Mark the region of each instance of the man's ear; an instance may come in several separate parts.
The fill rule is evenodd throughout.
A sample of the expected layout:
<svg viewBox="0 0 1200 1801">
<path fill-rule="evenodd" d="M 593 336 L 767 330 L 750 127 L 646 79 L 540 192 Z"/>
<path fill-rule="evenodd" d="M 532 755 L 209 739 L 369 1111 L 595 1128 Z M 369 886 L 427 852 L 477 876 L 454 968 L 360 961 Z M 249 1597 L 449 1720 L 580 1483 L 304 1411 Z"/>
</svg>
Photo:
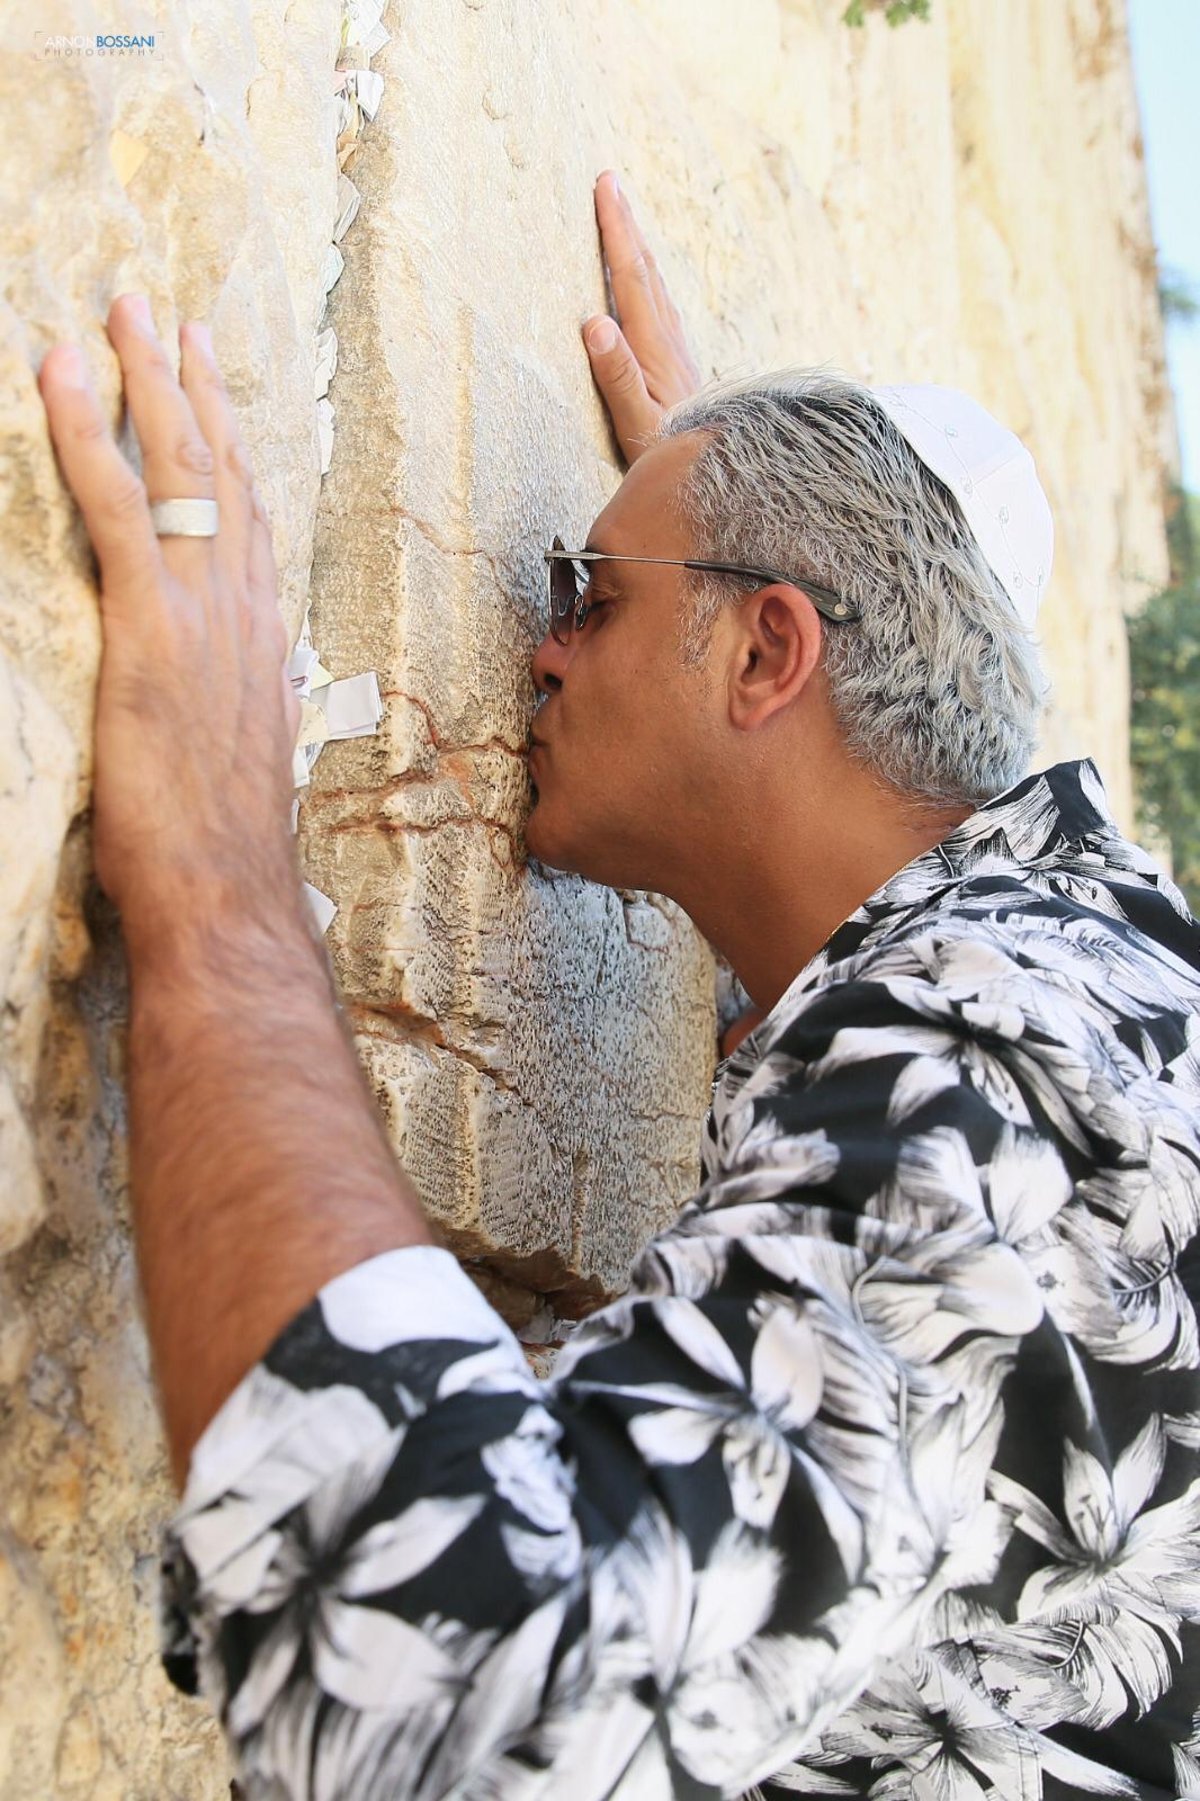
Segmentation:
<svg viewBox="0 0 1200 1801">
<path fill-rule="evenodd" d="M 728 678 L 729 719 L 736 729 L 754 731 L 802 694 L 819 661 L 822 639 L 821 619 L 808 597 L 797 587 L 780 583 L 761 588 L 750 595 L 730 615 L 736 624 Z"/>
</svg>

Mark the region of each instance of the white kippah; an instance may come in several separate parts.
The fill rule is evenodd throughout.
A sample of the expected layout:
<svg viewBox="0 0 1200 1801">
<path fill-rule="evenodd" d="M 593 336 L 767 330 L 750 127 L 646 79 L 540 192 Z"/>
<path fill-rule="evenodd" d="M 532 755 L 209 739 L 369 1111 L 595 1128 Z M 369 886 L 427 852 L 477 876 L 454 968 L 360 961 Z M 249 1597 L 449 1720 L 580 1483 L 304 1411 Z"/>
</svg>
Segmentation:
<svg viewBox="0 0 1200 1801">
<path fill-rule="evenodd" d="M 875 387 L 871 391 L 921 460 L 951 490 L 986 560 L 1007 593 L 1024 625 L 1032 629 L 1053 561 L 1053 522 L 1048 502 L 1037 476 L 1032 456 L 1020 440 L 974 400 L 959 390 L 933 385 Z"/>
</svg>

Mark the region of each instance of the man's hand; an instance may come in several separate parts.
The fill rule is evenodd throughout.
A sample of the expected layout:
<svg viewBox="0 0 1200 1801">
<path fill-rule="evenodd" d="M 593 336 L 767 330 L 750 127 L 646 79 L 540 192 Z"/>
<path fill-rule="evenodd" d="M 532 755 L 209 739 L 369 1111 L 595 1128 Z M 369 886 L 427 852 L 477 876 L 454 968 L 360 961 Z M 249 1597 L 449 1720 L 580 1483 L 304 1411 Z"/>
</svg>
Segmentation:
<svg viewBox="0 0 1200 1801">
<path fill-rule="evenodd" d="M 433 1241 L 416 1193 L 396 1164 L 335 1006 L 325 956 L 306 916 L 287 816 L 296 708 L 282 670 L 286 650 L 268 528 L 204 328 L 183 327 L 181 386 L 138 299 L 124 296 L 108 316 L 144 461 L 144 487 L 120 454 L 72 346 L 56 346 L 43 362 L 40 384 L 63 473 L 82 510 L 99 561 L 104 644 L 96 723 L 96 847 L 100 877 L 121 910 L 130 965 L 130 1167 L 137 1249 L 155 1368 L 177 1475 L 210 1418 L 279 1332 L 333 1276 L 384 1251 Z M 176 498 L 216 498 L 221 526 L 215 539 L 155 538 L 148 502 Z"/>
<path fill-rule="evenodd" d="M 613 171 L 606 171 L 596 183 L 595 202 L 603 252 L 619 326 L 605 314 L 589 319 L 583 329 L 594 377 L 609 410 L 620 446 L 628 463 L 633 463 L 645 448 L 665 410 L 694 393 L 702 385 L 699 371 L 687 348 L 680 316 L 666 289 L 661 274 Z"/>
<path fill-rule="evenodd" d="M 155 333 L 146 301 L 128 294 L 112 304 L 107 331 L 120 361 L 128 408 L 143 451 L 144 481 L 139 480 L 113 440 L 81 354 L 74 346 L 56 345 L 43 361 L 39 381 L 55 448 L 66 480 L 81 509 L 99 562 L 104 645 L 96 708 L 95 857 L 99 879 L 121 911 L 127 933 L 158 935 L 181 910 L 195 915 L 204 905 L 277 911 L 295 900 L 298 888 L 288 817 L 297 708 L 283 668 L 287 652 L 268 523 L 205 327 L 183 326 L 179 381 Z M 188 497 L 216 499 L 221 523 L 216 538 L 155 537 L 149 502 Z"/>
</svg>

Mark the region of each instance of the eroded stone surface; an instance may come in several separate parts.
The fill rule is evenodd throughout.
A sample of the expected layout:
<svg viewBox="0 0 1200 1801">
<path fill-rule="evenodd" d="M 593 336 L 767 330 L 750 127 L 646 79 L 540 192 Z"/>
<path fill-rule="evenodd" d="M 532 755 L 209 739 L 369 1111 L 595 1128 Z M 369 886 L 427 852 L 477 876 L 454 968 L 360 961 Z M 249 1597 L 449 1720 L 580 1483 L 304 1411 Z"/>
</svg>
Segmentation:
<svg viewBox="0 0 1200 1801">
<path fill-rule="evenodd" d="M 541 631 L 542 549 L 554 532 L 581 537 L 618 477 L 576 328 L 605 298 L 590 215 L 594 173 L 616 163 L 636 196 L 707 371 L 827 360 L 866 379 L 945 380 L 972 389 L 1031 442 L 1057 517 L 1058 553 L 1044 631 L 1057 690 L 1045 752 L 1097 751 L 1120 811 L 1129 812 L 1122 606 L 1156 585 L 1166 568 L 1159 492 L 1168 426 L 1143 179 L 1122 15 L 1104 0 L 934 0 L 934 24 L 848 31 L 839 0 L 615 0 L 532 8 L 520 0 L 411 0 L 388 19 L 384 102 L 351 172 L 363 195 L 329 313 L 340 337 L 333 469 L 319 485 L 312 376 L 322 263 L 336 206 L 334 69 L 342 15 L 334 0 L 219 0 L 200 13 L 163 7 L 160 61 L 37 64 L 22 32 L 3 68 L 6 167 L 27 171 L 0 194 L 7 286 L 0 312 L 0 380 L 7 434 L 0 469 L 0 949 L 0 1254 L 0 1790 L 7 1800 L 218 1801 L 229 1789 L 220 1743 L 202 1707 L 174 1695 L 157 1669 L 153 1606 L 156 1536 L 170 1501 L 136 1304 L 126 1208 L 120 1068 L 123 991 L 114 921 L 87 891 L 88 735 L 99 636 L 86 549 L 50 457 L 33 372 L 54 337 L 82 338 L 111 407 L 117 386 L 101 323 L 112 295 L 144 288 L 166 334 L 181 317 L 208 315 L 275 524 L 285 612 L 295 628 L 311 591 L 313 637 L 335 675 L 376 668 L 388 705 L 379 737 L 328 747 L 301 812 L 306 871 L 340 906 L 329 940 L 362 1053 L 399 1151 L 461 1253 L 510 1317 L 578 1311 L 619 1282 L 632 1252 L 690 1188 L 712 1061 L 711 958 L 672 904 L 522 868 L 529 655 Z M 103 6 L 44 28 L 134 30 L 141 21 Z M 123 188 L 109 150 L 118 129 L 146 154 Z"/>
<path fill-rule="evenodd" d="M 158 1667 L 155 1616 L 157 1535 L 171 1498 L 137 1307 L 125 1198 L 120 1068 L 123 991 L 112 922 L 101 905 L 85 924 L 90 716 L 99 638 L 89 553 L 51 457 L 34 372 L 47 346 L 62 335 L 84 342 L 110 417 L 116 414 L 116 364 L 102 329 L 110 298 L 132 287 L 149 293 L 164 337 L 185 317 L 208 316 L 274 520 L 285 611 L 297 626 L 305 603 L 319 483 L 312 398 L 313 340 L 336 184 L 334 70 L 342 13 L 334 4 L 216 4 L 199 17 L 170 6 L 148 23 L 104 7 L 38 21 L 47 31 L 157 31 L 161 51 L 153 61 L 34 61 L 24 28 L 0 68 L 6 182 L 0 205 L 7 296 L 0 308 L 0 377 L 6 432 L 0 475 L 4 573 L 0 588 L 0 966 L 7 1005 L 0 1022 L 0 1248 L 8 1253 L 0 1315 L 0 1790 L 8 1801 L 156 1801 L 228 1795 L 224 1750 L 205 1709 L 174 1694 Z M 146 151 L 125 188 L 109 156 L 117 130 Z"/>
</svg>

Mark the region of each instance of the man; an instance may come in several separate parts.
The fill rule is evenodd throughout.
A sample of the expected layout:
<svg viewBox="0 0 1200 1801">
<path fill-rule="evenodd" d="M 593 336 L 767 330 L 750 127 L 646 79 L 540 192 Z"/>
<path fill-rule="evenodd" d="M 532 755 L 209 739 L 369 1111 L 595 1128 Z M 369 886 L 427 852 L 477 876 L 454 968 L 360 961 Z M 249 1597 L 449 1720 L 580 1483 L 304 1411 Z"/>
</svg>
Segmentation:
<svg viewBox="0 0 1200 1801">
<path fill-rule="evenodd" d="M 629 1294 L 584 1325 L 547 1384 L 432 1234 L 377 1125 L 305 920 L 287 822 L 292 733 L 268 531 L 204 330 L 182 328 L 180 386 L 135 298 L 116 302 L 108 322 L 144 455 L 144 490 L 119 456 L 70 349 L 51 351 L 41 377 L 55 445 L 100 559 L 105 646 L 97 715 L 96 860 L 123 918 L 131 969 L 131 1151 L 139 1257 L 167 1432 L 185 1493 L 166 1559 L 175 1674 L 195 1673 L 223 1717 L 247 1795 L 273 1798 L 807 1796 L 1160 1798 L 1200 1792 L 1194 1711 L 1200 1696 L 1200 1388 L 1193 1302 L 1198 1208 L 1197 929 L 1176 891 L 1112 826 L 1090 764 L 1025 778 L 1040 685 L 1025 626 L 1047 570 L 1048 520 L 1027 455 L 965 398 L 789 376 L 699 396 L 664 285 L 612 177 L 596 199 L 623 334 L 588 326 L 592 362 L 632 468 L 579 554 L 551 555 L 552 626 L 537 653 L 530 850 L 597 880 L 672 894 L 736 969 L 763 1019 L 722 1068 L 703 1142 L 704 1185 L 636 1265 Z M 322 1121 L 297 1148 L 297 1114 Z"/>
</svg>

